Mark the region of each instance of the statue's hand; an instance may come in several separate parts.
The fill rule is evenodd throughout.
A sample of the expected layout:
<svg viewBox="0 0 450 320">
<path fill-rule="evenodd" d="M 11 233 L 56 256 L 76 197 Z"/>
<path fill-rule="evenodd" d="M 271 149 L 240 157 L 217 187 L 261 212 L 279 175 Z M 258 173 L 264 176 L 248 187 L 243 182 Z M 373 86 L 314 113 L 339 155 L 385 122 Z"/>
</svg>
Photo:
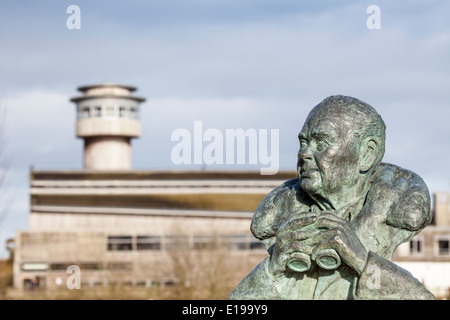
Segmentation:
<svg viewBox="0 0 450 320">
<path fill-rule="evenodd" d="M 312 225 L 317 219 L 317 213 L 305 212 L 295 216 L 291 219 L 282 224 L 277 233 L 275 246 L 269 261 L 269 272 L 276 278 L 284 276 L 284 273 L 287 269 L 287 261 L 296 253 L 303 253 L 310 255 L 314 246 L 318 242 L 311 242 L 315 235 L 317 235 L 319 231 L 315 228 L 307 228 L 307 226 Z"/>
<path fill-rule="evenodd" d="M 323 229 L 315 235 L 312 241 L 318 243 L 313 249 L 311 257 L 314 261 L 319 250 L 328 249 L 334 249 L 345 263 L 360 275 L 366 264 L 368 256 L 368 252 L 367 251 L 356 234 L 350 222 L 340 218 L 333 214 L 324 212 L 317 218 L 316 227 Z"/>
</svg>

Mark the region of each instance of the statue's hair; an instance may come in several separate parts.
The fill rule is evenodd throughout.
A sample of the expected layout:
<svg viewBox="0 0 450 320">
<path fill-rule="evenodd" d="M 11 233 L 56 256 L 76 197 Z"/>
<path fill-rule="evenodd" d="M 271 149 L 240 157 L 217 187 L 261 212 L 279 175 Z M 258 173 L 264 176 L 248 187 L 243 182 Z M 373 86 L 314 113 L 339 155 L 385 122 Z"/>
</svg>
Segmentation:
<svg viewBox="0 0 450 320">
<path fill-rule="evenodd" d="M 379 153 L 376 160 L 374 168 L 381 162 L 385 152 L 385 133 L 386 127 L 382 118 L 374 108 L 368 104 L 358 99 L 349 96 L 335 95 L 326 98 L 313 109 L 314 110 L 323 107 L 339 108 L 347 118 L 350 119 L 353 125 L 351 129 L 354 131 L 355 138 L 359 138 L 358 141 L 362 141 L 367 138 L 370 137 L 377 141 L 379 148 Z"/>
</svg>

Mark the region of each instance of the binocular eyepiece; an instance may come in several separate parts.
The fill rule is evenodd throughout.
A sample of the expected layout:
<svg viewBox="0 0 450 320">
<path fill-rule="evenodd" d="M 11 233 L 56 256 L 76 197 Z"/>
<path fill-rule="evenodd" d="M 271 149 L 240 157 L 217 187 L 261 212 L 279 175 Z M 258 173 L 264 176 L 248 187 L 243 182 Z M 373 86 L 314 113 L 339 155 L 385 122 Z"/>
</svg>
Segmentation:
<svg viewBox="0 0 450 320">
<path fill-rule="evenodd" d="M 326 270 L 333 270 L 339 267 L 341 263 L 341 259 L 337 253 L 334 249 L 325 249 L 318 252 L 316 256 L 315 261 L 320 267 Z M 305 272 L 309 270 L 311 266 L 311 256 L 304 253 L 296 252 L 292 256 L 287 263 L 287 267 L 291 270 L 295 272 Z"/>
</svg>

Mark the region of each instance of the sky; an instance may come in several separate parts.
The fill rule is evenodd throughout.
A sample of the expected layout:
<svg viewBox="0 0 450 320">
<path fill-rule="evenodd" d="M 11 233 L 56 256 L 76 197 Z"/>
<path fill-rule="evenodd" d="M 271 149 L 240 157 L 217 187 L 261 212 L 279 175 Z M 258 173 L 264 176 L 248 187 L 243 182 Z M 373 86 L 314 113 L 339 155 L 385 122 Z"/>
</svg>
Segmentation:
<svg viewBox="0 0 450 320">
<path fill-rule="evenodd" d="M 41 1 L 18 1 L 2 0 L 0 7 L 0 107 L 3 112 L 0 135 L 0 166 L 7 176 L 1 188 L 0 206 L 5 212 L 0 220 L 0 257 L 5 257 L 4 243 L 15 231 L 28 229 L 30 167 L 37 169 L 82 169 L 83 141 L 75 136 L 76 108 L 69 98 L 80 95 L 79 86 L 105 82 L 114 82 L 138 87 L 136 94 L 147 99 L 141 106 L 142 136 L 133 141 L 133 168 L 149 170 L 177 169 L 200 170 L 204 165 L 176 165 L 170 156 L 175 145 L 170 134 L 183 127 L 193 133 L 194 121 L 202 121 L 203 130 L 210 128 L 224 132 L 228 129 L 277 129 L 279 133 L 279 170 L 295 170 L 298 145 L 297 136 L 309 111 L 327 96 L 337 94 L 350 95 L 372 105 L 382 116 L 387 126 L 386 152 L 384 160 L 415 172 L 423 178 L 432 194 L 439 191 L 450 191 L 450 44 L 450 2 L 443 0 L 377 1 L 225 0 Z M 71 4 L 80 7 L 80 29 L 69 29 L 66 23 L 72 14 L 66 10 Z M 371 5 L 379 6 L 379 29 L 368 29 L 367 21 L 373 14 L 366 9 Z M 218 170 L 240 169 L 259 170 L 260 165 L 225 165 L 207 166 Z"/>
</svg>

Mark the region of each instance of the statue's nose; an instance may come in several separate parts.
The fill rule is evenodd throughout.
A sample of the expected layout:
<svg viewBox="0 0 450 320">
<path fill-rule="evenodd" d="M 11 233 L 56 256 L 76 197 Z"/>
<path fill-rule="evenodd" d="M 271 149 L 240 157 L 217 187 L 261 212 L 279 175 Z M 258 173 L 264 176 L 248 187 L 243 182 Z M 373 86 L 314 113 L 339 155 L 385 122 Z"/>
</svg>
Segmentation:
<svg viewBox="0 0 450 320">
<path fill-rule="evenodd" d="M 298 153 L 298 157 L 299 161 L 302 160 L 312 160 L 313 158 L 309 145 L 308 147 L 300 149 Z"/>
<path fill-rule="evenodd" d="M 304 149 L 300 149 L 298 153 L 298 158 L 297 165 L 298 169 L 300 169 L 304 167 L 305 162 L 309 162 L 313 160 L 313 156 L 312 156 L 311 152 L 308 151 Z"/>
</svg>

